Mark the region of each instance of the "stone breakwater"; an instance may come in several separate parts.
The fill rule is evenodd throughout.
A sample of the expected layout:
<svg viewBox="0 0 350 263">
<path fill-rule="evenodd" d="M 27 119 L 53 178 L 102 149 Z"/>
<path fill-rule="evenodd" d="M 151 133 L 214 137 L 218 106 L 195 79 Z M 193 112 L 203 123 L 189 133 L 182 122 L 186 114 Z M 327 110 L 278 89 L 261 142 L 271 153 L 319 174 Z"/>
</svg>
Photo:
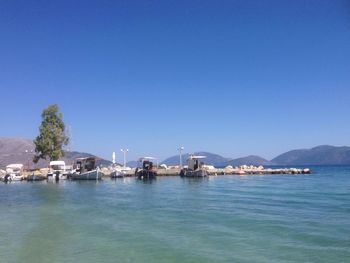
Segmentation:
<svg viewBox="0 0 350 263">
<path fill-rule="evenodd" d="M 251 169 L 247 170 L 237 169 L 218 169 L 208 170 L 208 174 L 211 175 L 231 175 L 229 174 L 236 175 L 257 175 L 262 174 L 260 175 L 266 174 L 264 175 L 275 174 L 310 174 L 311 170 L 308 168 L 299 169 L 295 168 L 285 168 L 275 169 L 270 168 L 266 169 Z"/>
<path fill-rule="evenodd" d="M 287 174 L 311 174 L 311 170 L 308 168 L 272 168 L 252 167 L 247 168 L 221 168 L 207 169 L 208 174 L 213 176 L 220 175 L 260 175 Z M 179 176 L 181 170 L 178 168 L 171 168 L 169 169 L 157 169 L 157 176 Z M 125 177 L 131 177 L 135 175 L 135 168 L 125 173 Z M 102 170 L 103 175 L 108 177 L 112 171 L 107 168 Z"/>
<path fill-rule="evenodd" d="M 285 174 L 310 174 L 311 170 L 308 168 L 269 168 L 250 166 L 233 167 L 220 168 L 216 168 L 206 169 L 209 176 L 213 176 L 226 175 L 237 175 L 241 176 L 250 175 L 262 175 Z M 34 175 L 37 178 L 46 179 L 49 169 L 43 167 L 43 169 L 32 171 L 26 171 L 22 174 L 25 180 L 31 180 Z M 167 168 L 169 169 L 159 168 L 157 170 L 157 176 L 179 176 L 181 169 L 177 167 L 178 168 Z M 113 171 L 112 167 L 104 167 L 99 170 L 105 178 L 109 177 Z M 125 172 L 124 177 L 134 177 L 136 169 L 132 169 Z M 0 171 L 0 179 L 5 176 L 6 172 L 1 170 Z"/>
</svg>

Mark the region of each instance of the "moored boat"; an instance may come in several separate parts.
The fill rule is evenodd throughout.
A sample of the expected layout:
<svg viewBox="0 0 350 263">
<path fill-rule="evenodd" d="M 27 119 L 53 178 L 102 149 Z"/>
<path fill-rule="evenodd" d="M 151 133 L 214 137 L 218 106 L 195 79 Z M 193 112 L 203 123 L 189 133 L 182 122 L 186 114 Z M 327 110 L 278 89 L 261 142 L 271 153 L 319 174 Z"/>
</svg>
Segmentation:
<svg viewBox="0 0 350 263">
<path fill-rule="evenodd" d="M 69 179 L 76 180 L 100 180 L 102 176 L 102 174 L 96 166 L 96 158 L 94 157 L 89 157 L 85 158 L 80 158 L 76 159 L 76 161 L 74 165 L 74 168 L 70 174 L 68 175 Z"/>
<path fill-rule="evenodd" d="M 188 166 L 187 168 L 183 168 L 180 172 L 180 176 L 183 177 L 204 177 L 208 176 L 208 172 L 203 167 L 204 163 L 199 160 L 201 160 L 206 158 L 206 156 L 200 156 L 190 155 L 187 161 L 188 161 Z"/>
<path fill-rule="evenodd" d="M 124 176 L 124 175 L 123 171 L 116 169 L 110 174 L 110 177 L 114 179 L 115 178 L 123 178 Z"/>
<path fill-rule="evenodd" d="M 47 179 L 47 177 L 42 175 L 39 175 L 34 173 L 32 174 L 27 176 L 26 179 L 28 181 L 42 181 Z"/>
<path fill-rule="evenodd" d="M 61 180 L 67 179 L 67 176 L 68 172 L 64 161 L 51 161 L 49 165 L 50 166 L 49 169 L 50 169 L 48 174 L 47 175 L 49 180 L 50 178 L 56 181 Z"/>
<path fill-rule="evenodd" d="M 23 180 L 23 174 L 22 176 L 23 170 L 23 164 L 10 164 L 6 166 L 6 174 L 4 178 L 4 181 L 19 181 Z"/>
<path fill-rule="evenodd" d="M 153 160 L 157 160 L 153 157 L 144 157 L 139 160 L 142 165 L 141 168 L 137 168 L 135 172 L 136 177 L 139 179 L 156 179 L 157 173 L 158 172 L 154 169 Z"/>
</svg>

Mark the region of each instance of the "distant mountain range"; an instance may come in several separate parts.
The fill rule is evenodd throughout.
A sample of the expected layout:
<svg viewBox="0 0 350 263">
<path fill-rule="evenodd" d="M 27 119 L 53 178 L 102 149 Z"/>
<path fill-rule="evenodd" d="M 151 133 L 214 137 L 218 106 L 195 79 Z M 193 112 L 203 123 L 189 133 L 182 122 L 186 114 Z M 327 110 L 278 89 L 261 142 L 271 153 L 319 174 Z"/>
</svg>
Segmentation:
<svg viewBox="0 0 350 263">
<path fill-rule="evenodd" d="M 204 163 L 218 167 L 225 167 L 229 165 L 233 166 L 248 165 L 266 165 L 264 166 L 272 165 L 350 165 L 350 147 L 344 146 L 340 147 L 325 145 L 307 149 L 293 150 L 280 155 L 271 160 L 267 160 L 259 156 L 252 155 L 245 157 L 234 159 L 223 157 L 219 155 L 207 152 L 196 152 L 195 155 L 202 155 L 207 156 Z M 161 162 L 167 165 L 179 165 L 179 154 L 168 158 Z M 183 157 L 184 162 L 188 158 L 188 154 L 184 154 Z"/>
<path fill-rule="evenodd" d="M 206 164 L 210 164 L 216 166 L 220 165 L 220 164 L 228 162 L 231 159 L 223 157 L 219 155 L 207 152 L 196 152 L 193 154 L 201 156 L 206 156 L 205 162 Z M 179 163 L 179 155 L 178 155 L 167 158 L 162 163 L 161 161 L 162 164 L 171 165 L 178 165 Z M 182 157 L 183 163 L 185 164 L 189 156 L 189 154 L 183 154 Z"/>
<path fill-rule="evenodd" d="M 139 162 L 137 161 L 129 161 L 129 163 L 128 161 L 126 165 L 129 167 L 134 168 L 138 166 L 139 164 Z"/>
<path fill-rule="evenodd" d="M 246 164 L 253 165 L 269 165 L 273 164 L 269 161 L 261 157 L 252 155 L 250 156 L 235 159 L 229 158 L 224 157 L 217 154 L 215 154 L 208 152 L 196 152 L 193 154 L 197 155 L 206 156 L 205 163 L 211 165 L 213 165 L 217 167 L 225 167 L 229 165 L 234 166 L 238 166 Z M 178 155 L 167 158 L 162 163 L 161 161 L 162 164 L 171 165 L 178 165 L 179 163 L 179 155 Z M 183 157 L 183 163 L 185 164 L 189 154 L 183 154 L 182 159 Z"/>
<path fill-rule="evenodd" d="M 234 166 L 249 165 L 253 165 L 257 166 L 262 165 L 272 165 L 273 163 L 259 156 L 251 155 L 250 156 L 234 159 L 230 160 L 226 162 L 222 163 L 219 164 L 220 167 L 225 167 L 229 165 Z"/>
<path fill-rule="evenodd" d="M 0 168 L 4 169 L 3 168 L 7 165 L 13 163 L 21 163 L 28 167 L 34 168 L 43 167 L 47 167 L 49 163 L 49 160 L 40 160 L 36 165 L 32 161 L 34 155 L 34 151 L 35 147 L 32 140 L 19 138 L 0 138 Z M 94 156 L 93 154 L 81 152 L 73 151 L 66 151 L 63 160 L 69 165 L 73 163 L 76 158 L 83 157 L 89 157 Z M 101 165 L 105 166 L 111 164 L 111 162 L 105 159 L 99 158 L 96 165 Z"/>
<path fill-rule="evenodd" d="M 302 149 L 289 151 L 278 156 L 270 160 L 265 159 L 259 156 L 252 155 L 235 159 L 225 157 L 209 152 L 197 152 L 194 154 L 207 156 L 204 163 L 218 167 L 225 167 L 229 165 L 233 166 L 248 165 L 262 165 L 266 166 L 271 165 L 350 165 L 350 147 L 344 146 L 340 147 L 325 145 L 307 149 Z M 14 138 L 0 138 L 0 169 L 11 163 L 22 163 L 26 165 L 29 163 L 30 167 L 47 167 L 49 162 L 50 161 L 40 160 L 38 164 L 34 165 L 32 162 L 34 147 L 33 141 L 28 139 Z M 79 157 L 85 157 L 94 156 L 93 154 L 73 151 L 66 151 L 63 160 L 65 160 L 67 164 L 72 164 L 75 159 Z M 175 165 L 179 165 L 179 154 L 166 159 L 162 162 L 158 164 Z M 111 165 L 110 161 L 100 158 L 98 161 L 98 165 Z M 136 161 L 131 161 L 126 164 L 130 167 L 136 167 L 139 163 Z M 189 154 L 183 154 L 183 163 L 185 164 Z"/>
<path fill-rule="evenodd" d="M 323 146 L 319 146 L 309 149 L 293 150 L 282 154 L 273 159 L 272 158 L 272 162 L 280 165 L 306 165 L 304 164 L 311 165 L 350 165 L 350 147 L 345 146 L 341 147 L 338 147 L 326 145 L 321 145 Z"/>
</svg>

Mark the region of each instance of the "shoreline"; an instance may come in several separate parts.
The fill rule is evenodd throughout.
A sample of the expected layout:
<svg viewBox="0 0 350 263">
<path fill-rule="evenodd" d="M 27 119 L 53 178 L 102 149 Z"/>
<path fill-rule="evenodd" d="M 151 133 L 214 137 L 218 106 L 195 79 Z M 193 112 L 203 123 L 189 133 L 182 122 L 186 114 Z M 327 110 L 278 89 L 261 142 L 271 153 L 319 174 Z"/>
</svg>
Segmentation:
<svg viewBox="0 0 350 263">
<path fill-rule="evenodd" d="M 230 168 L 232 167 L 220 168 L 216 168 L 206 169 L 208 176 L 220 176 L 224 175 L 239 176 L 266 175 L 282 175 L 305 174 L 310 174 L 312 173 L 311 169 L 307 168 L 265 168 L 261 166 L 257 167 L 253 166 L 240 166 L 242 167 Z M 40 180 L 48 180 L 48 168 L 41 168 L 43 169 L 25 171 L 22 173 L 24 181 L 30 181 L 33 176 Z M 157 173 L 157 177 L 180 176 L 180 168 L 159 168 L 155 169 Z M 102 178 L 111 178 L 111 175 L 114 171 L 112 167 L 103 167 L 98 170 L 102 174 Z M 132 168 L 131 170 L 126 171 L 122 177 L 128 177 L 126 178 L 136 177 L 135 173 L 136 169 Z M 0 177 L 4 177 L 1 174 Z"/>
</svg>

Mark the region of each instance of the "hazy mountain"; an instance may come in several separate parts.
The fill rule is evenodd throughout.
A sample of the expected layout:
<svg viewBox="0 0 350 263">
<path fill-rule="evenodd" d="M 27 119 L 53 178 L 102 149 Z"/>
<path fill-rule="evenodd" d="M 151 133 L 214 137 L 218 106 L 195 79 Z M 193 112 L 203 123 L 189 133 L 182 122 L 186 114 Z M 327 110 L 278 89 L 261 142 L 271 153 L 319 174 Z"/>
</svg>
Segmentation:
<svg viewBox="0 0 350 263">
<path fill-rule="evenodd" d="M 226 158 L 219 155 L 207 152 L 196 152 L 193 154 L 197 155 L 206 156 L 205 163 L 207 164 L 217 166 L 215 165 L 221 164 L 230 160 L 229 158 Z M 179 165 L 179 155 L 175 155 L 164 160 L 161 164 L 172 165 Z M 183 154 L 182 156 L 183 164 L 186 164 L 186 161 L 189 155 L 190 154 Z"/>
<path fill-rule="evenodd" d="M 257 166 L 262 165 L 272 165 L 272 162 L 265 159 L 259 156 L 251 155 L 250 156 L 234 159 L 228 161 L 217 165 L 219 166 L 217 167 L 225 167 L 229 165 L 233 166 L 233 167 L 237 166 L 246 165 L 253 165 Z"/>
<path fill-rule="evenodd" d="M 293 150 L 280 155 L 270 161 L 258 156 L 253 155 L 236 159 L 226 158 L 219 155 L 206 152 L 199 152 L 194 154 L 208 156 L 208 158 L 204 160 L 206 164 L 213 165 L 217 167 L 225 167 L 229 165 L 233 166 L 248 165 L 322 165 L 350 165 L 350 147 L 345 146 L 341 147 L 325 145 L 321 146 L 318 146 L 311 149 L 307 149 Z M 162 162 L 168 165 L 175 165 L 179 164 L 179 156 L 177 155 L 167 159 Z M 189 155 L 184 153 L 183 157 L 184 165 Z"/>
<path fill-rule="evenodd" d="M 127 167 L 135 168 L 138 167 L 139 163 L 138 161 L 130 161 L 126 163 Z"/>
<path fill-rule="evenodd" d="M 0 138 L 0 168 L 3 168 L 7 165 L 13 163 L 21 163 L 28 167 L 34 168 L 43 167 L 47 167 L 50 161 L 40 160 L 36 165 L 32 161 L 34 155 L 34 151 L 35 147 L 32 140 L 20 138 Z M 72 164 L 76 158 L 83 157 L 89 157 L 94 155 L 88 153 L 72 151 L 73 152 L 65 152 L 65 157 L 61 159 L 63 160 L 68 164 Z M 97 162 L 97 165 L 108 165 L 112 162 L 100 158 Z"/>
<path fill-rule="evenodd" d="M 350 147 L 345 146 L 341 147 L 332 146 L 326 145 L 318 146 L 311 149 L 307 149 L 293 150 L 282 154 L 273 159 L 272 162 L 282 165 L 350 165 Z"/>
<path fill-rule="evenodd" d="M 253 155 L 241 158 L 234 159 L 223 157 L 219 155 L 207 152 L 196 152 L 195 155 L 200 155 L 207 156 L 207 157 L 208 158 L 204 159 L 205 164 L 217 166 L 215 167 L 225 167 L 229 165 L 236 166 L 245 165 L 243 164 L 250 165 L 267 165 L 271 164 L 271 162 L 261 157 Z M 167 165 L 178 165 L 179 163 L 179 155 L 177 155 L 168 158 L 161 163 L 163 163 Z M 186 164 L 186 161 L 189 155 L 187 154 L 183 154 L 183 163 Z"/>
</svg>

